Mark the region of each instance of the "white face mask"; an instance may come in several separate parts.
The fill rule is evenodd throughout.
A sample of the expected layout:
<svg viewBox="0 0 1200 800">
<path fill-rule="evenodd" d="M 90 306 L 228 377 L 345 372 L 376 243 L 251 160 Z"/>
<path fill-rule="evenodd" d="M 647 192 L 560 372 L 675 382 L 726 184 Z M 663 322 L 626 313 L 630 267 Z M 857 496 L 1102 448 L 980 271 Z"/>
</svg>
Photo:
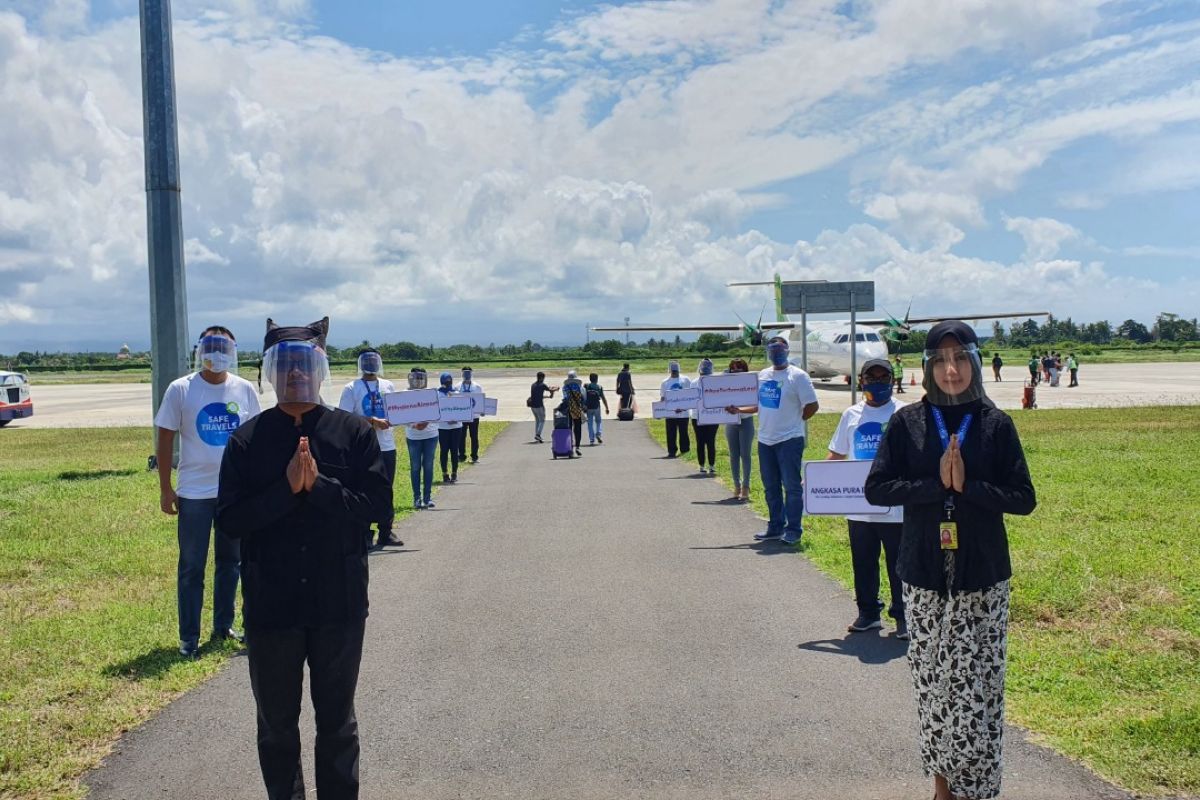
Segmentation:
<svg viewBox="0 0 1200 800">
<path fill-rule="evenodd" d="M 215 352 L 215 353 L 203 353 L 200 358 L 202 368 L 214 373 L 220 374 L 226 372 L 237 363 L 233 357 L 225 353 Z"/>
</svg>

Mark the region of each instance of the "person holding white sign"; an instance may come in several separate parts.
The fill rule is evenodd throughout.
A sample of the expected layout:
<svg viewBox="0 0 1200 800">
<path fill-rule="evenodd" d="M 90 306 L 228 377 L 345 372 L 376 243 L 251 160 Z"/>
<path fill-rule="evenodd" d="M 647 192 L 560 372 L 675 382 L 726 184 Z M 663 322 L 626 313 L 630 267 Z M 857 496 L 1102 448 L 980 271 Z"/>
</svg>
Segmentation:
<svg viewBox="0 0 1200 800">
<path fill-rule="evenodd" d="M 676 458 L 677 454 L 687 454 L 690 450 L 690 439 L 688 431 L 688 421 L 691 415 L 685 411 L 679 411 L 665 419 L 668 458 Z M 660 400 L 665 401 L 667 392 L 691 387 L 691 382 L 688 377 L 680 375 L 680 368 L 677 361 L 669 361 L 669 377 L 662 382 Z"/>
<path fill-rule="evenodd" d="M 907 655 L 916 691 L 924 772 L 933 779 L 936 800 L 995 797 L 1001 789 L 1004 688 L 1011 565 L 1003 514 L 1030 514 L 1036 506 L 1035 492 L 1013 420 L 985 398 L 980 354 L 974 330 L 960 320 L 935 324 L 926 337 L 925 399 L 897 411 L 886 431 L 864 486 L 866 500 L 875 505 L 904 505 L 903 532 L 897 570 L 903 582 L 906 620 L 911 635 Z"/>
<path fill-rule="evenodd" d="M 467 458 L 466 442 L 469 437 L 471 443 L 470 456 L 471 463 L 477 463 L 479 452 L 479 421 L 484 412 L 483 399 L 484 389 L 472 380 L 473 374 L 472 367 L 464 366 L 461 373 L 463 379 L 456 390 L 459 394 L 480 395 L 473 399 L 473 412 L 472 419 L 468 422 L 463 423 L 459 452 L 459 462 L 464 463 Z"/>
<path fill-rule="evenodd" d="M 741 413 L 759 413 L 758 450 L 760 474 L 768 507 L 769 518 L 767 530 L 753 536 L 756 541 L 780 540 L 789 545 L 797 545 L 802 535 L 802 518 L 804 506 L 802 471 L 803 454 L 806 441 L 806 420 L 818 411 L 819 403 L 807 372 L 789 362 L 789 346 L 786 337 L 773 336 L 766 345 L 766 354 L 771 366 L 759 371 L 759 405 L 732 409 Z"/>
<path fill-rule="evenodd" d="M 463 423 L 456 421 L 443 421 L 438 423 L 440 451 L 440 464 L 443 483 L 456 483 L 459 463 L 460 438 L 463 434 L 462 427 Z M 440 373 L 438 391 L 444 395 L 454 394 L 453 378 L 450 372 Z M 452 472 L 447 472 L 447 459 L 449 455 Z"/>
<path fill-rule="evenodd" d="M 730 461 L 730 466 L 735 492 L 733 499 L 744 502 L 749 501 L 749 490 L 751 475 L 752 449 L 755 437 L 755 425 L 753 413 L 741 413 L 736 407 L 731 407 L 730 412 L 738 415 L 739 423 L 725 425 L 725 432 Z M 732 373 L 745 373 L 749 371 L 749 367 L 745 359 L 735 358 L 730 363 L 727 372 Z"/>
<path fill-rule="evenodd" d="M 431 422 L 422 422 L 405 425 L 407 443 L 410 467 L 410 481 L 413 497 L 413 509 L 434 508 L 435 504 L 432 499 L 432 486 L 434 475 L 434 467 L 439 435 L 437 423 Z M 422 367 L 413 367 L 408 376 L 408 390 L 420 390 L 427 388 L 427 373 Z"/>
<path fill-rule="evenodd" d="M 891 590 L 890 616 L 896 621 L 896 638 L 908 640 L 901 583 L 896 571 L 902 530 L 903 508 L 895 505 L 884 515 L 847 515 L 858 616 L 848 627 L 849 632 L 861 632 L 880 628 L 882 604 L 879 598 L 879 555 L 882 546 Z M 893 399 L 893 373 L 891 363 L 881 357 L 865 361 L 859 373 L 859 386 L 864 399 L 844 411 L 829 445 L 829 459 L 873 460 L 892 416 L 903 404 Z"/>
<path fill-rule="evenodd" d="M 381 453 L 390 483 L 394 482 L 397 459 L 395 437 L 387 416 L 383 398 L 384 394 L 395 392 L 393 383 L 382 378 L 382 358 L 380 353 L 372 347 L 359 353 L 358 364 L 359 377 L 344 387 L 338 407 L 342 410 L 364 417 L 375 430 Z M 403 542 L 392 533 L 394 511 L 390 508 L 386 518 L 377 522 L 376 549 L 387 545 L 402 546 Z"/>
<path fill-rule="evenodd" d="M 699 407 L 696 416 L 692 422 L 692 428 L 697 442 L 697 457 L 700 474 L 715 474 L 716 440 L 719 424 L 701 423 Z M 699 385 L 700 379 L 713 373 L 713 362 L 705 356 L 698 364 L 698 377 L 695 385 Z"/>
</svg>

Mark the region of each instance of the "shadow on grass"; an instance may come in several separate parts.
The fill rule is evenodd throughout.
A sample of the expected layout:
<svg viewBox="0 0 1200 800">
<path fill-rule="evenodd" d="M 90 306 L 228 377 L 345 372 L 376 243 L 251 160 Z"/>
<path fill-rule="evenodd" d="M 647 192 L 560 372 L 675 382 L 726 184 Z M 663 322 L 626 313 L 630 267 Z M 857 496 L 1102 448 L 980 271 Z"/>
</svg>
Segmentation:
<svg viewBox="0 0 1200 800">
<path fill-rule="evenodd" d="M 841 639 L 816 640 L 799 644 L 798 648 L 802 650 L 855 657 L 862 663 L 871 664 L 881 664 L 906 656 L 908 642 L 889 636 L 867 633 L 849 633 Z"/>
<path fill-rule="evenodd" d="M 97 470 L 83 471 L 73 470 L 61 472 L 57 475 L 57 479 L 65 481 L 73 481 L 102 479 L 111 477 L 128 476 L 138 474 L 142 471 L 133 468 L 120 470 Z"/>
</svg>

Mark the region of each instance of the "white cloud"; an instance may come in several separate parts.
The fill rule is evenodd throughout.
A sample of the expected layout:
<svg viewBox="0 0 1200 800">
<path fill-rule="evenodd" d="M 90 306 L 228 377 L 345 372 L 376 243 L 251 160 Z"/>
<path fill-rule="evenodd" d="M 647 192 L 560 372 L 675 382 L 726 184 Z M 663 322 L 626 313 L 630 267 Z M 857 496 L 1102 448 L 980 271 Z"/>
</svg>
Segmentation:
<svg viewBox="0 0 1200 800">
<path fill-rule="evenodd" d="M 1055 257 L 1064 243 L 1082 239 L 1081 231 L 1068 224 L 1051 218 L 1005 217 L 1004 220 L 1006 229 L 1019 234 L 1025 242 L 1025 251 L 1022 259 L 1028 262 L 1045 262 Z"/>
<path fill-rule="evenodd" d="M 1144 192 L 1196 185 L 1200 83 L 1192 83 L 1200 29 L 1183 24 L 1122 31 L 1098 0 L 941 3 L 936 15 L 916 0 L 878 0 L 866 3 L 685 0 L 602 7 L 559 24 L 534 51 L 510 47 L 488 57 L 424 60 L 370 53 L 318 35 L 308 0 L 183 0 L 177 3 L 175 35 L 189 304 L 194 314 L 255 321 L 268 310 L 299 319 L 327 313 L 405 339 L 421 314 L 565 324 L 596 315 L 685 318 L 733 305 L 725 282 L 787 275 L 876 278 L 897 308 L 912 294 L 934 307 L 981 298 L 1027 306 L 1031 286 L 1049 280 L 1082 302 L 1099 302 L 1122 283 L 1108 268 L 1058 258 L 1063 244 L 1090 241 L 1082 229 L 1032 215 L 1015 199 L 1027 177 L 1082 142 L 1101 136 L 1133 151 Z M 0 215 L 0 273 L 24 288 L 0 313 L 0 326 L 48 320 L 95 326 L 130 320 L 130 338 L 147 328 L 139 54 L 135 17 L 88 29 L 75 0 L 0 14 Z M 863 224 L 822 217 L 824 201 L 784 184 L 837 169 L 851 174 L 844 191 Z M 971 256 L 973 235 L 992 225 L 997 198 L 1014 213 L 1002 223 L 1026 240 L 1018 264 Z M 1081 176 L 1055 189 L 1062 203 L 1076 209 L 1101 207 L 1115 189 Z M 758 213 L 798 210 L 818 223 L 770 236 L 750 228 Z M 1010 66 L 981 77 L 971 71 L 999 59 Z M 1157 161 L 1151 155 L 1167 140 L 1178 143 Z M 731 295 L 753 307 L 762 293 Z"/>
</svg>

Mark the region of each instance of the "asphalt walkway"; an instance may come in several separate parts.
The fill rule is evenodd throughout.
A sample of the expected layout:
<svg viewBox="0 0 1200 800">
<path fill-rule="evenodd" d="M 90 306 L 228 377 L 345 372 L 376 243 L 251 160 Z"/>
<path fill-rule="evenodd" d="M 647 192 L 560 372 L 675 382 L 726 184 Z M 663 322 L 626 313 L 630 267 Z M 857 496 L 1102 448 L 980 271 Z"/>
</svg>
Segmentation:
<svg viewBox="0 0 1200 800">
<path fill-rule="evenodd" d="M 917 761 L 916 719 L 903 644 L 886 635 L 844 633 L 854 607 L 849 594 L 789 549 L 748 544 L 761 523 L 747 508 L 721 502 L 729 492 L 714 479 L 695 476 L 683 462 L 666 460 L 641 423 L 606 422 L 606 443 L 571 461 L 551 460 L 548 445 L 529 445 L 530 424 L 512 425 L 459 483 L 439 490 L 436 510 L 412 515 L 400 528 L 406 547 L 372 555 L 371 614 L 358 693 L 364 798 L 542 798 L 557 800 L 745 798 L 923 798 L 932 794 Z M 94 798 L 262 798 L 255 752 L 254 712 L 244 659 L 238 658 L 224 672 L 124 738 L 104 766 L 87 777 Z M 1028 743 L 1019 730 L 1008 731 L 1004 798 L 1128 798 L 1073 763 Z M 305 773 L 312 787 L 311 716 L 305 708 Z"/>
</svg>

